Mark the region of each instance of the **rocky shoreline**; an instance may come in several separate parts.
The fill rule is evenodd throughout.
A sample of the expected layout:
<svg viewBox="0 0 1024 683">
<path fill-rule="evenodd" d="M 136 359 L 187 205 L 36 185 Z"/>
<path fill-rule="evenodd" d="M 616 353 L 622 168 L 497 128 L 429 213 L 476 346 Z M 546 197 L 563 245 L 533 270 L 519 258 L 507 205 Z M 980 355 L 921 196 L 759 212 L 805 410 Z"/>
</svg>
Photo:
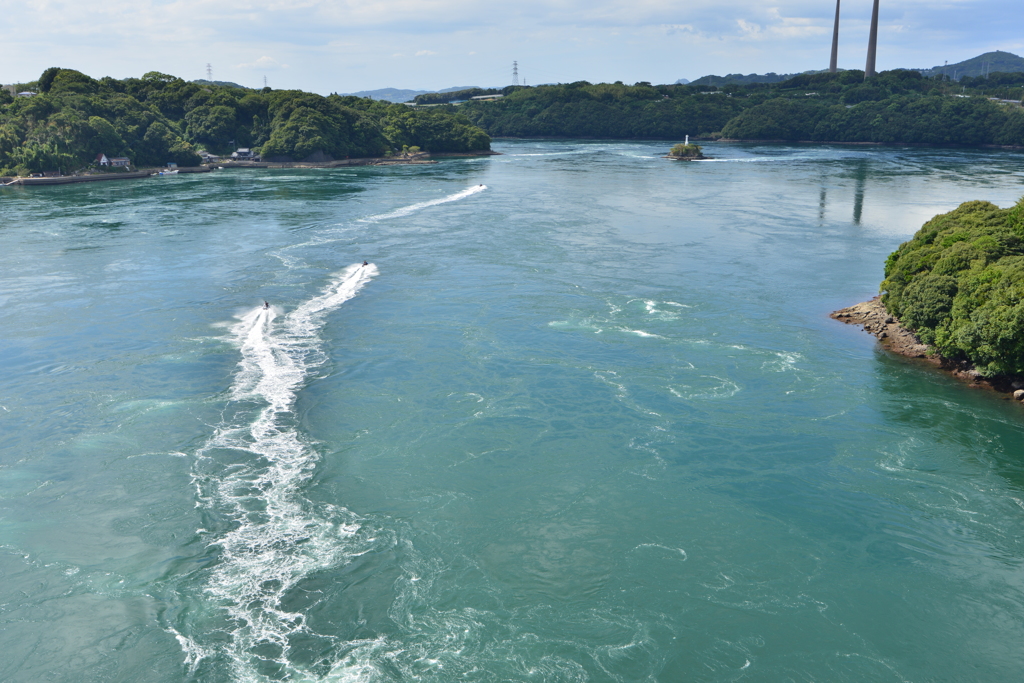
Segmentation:
<svg viewBox="0 0 1024 683">
<path fill-rule="evenodd" d="M 1006 376 L 982 377 L 969 362 L 952 360 L 935 353 L 912 332 L 902 327 L 897 319 L 888 313 L 879 296 L 872 299 L 831 313 L 830 317 L 844 323 L 862 326 L 865 331 L 875 336 L 886 350 L 907 357 L 921 360 L 951 374 L 973 386 L 990 389 L 1013 397 L 1018 400 L 1024 400 L 1024 379 Z"/>
<path fill-rule="evenodd" d="M 660 158 L 662 158 L 680 161 L 696 161 L 707 160 L 711 158 L 703 155 L 697 156 L 677 156 L 669 154 Z"/>
</svg>

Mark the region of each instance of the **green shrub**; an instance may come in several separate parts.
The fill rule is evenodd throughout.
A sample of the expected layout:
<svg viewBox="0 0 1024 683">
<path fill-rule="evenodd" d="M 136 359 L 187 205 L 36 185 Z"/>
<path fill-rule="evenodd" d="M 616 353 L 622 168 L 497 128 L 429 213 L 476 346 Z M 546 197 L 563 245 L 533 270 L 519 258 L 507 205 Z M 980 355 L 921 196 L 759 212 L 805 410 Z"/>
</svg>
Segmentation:
<svg viewBox="0 0 1024 683">
<path fill-rule="evenodd" d="M 669 152 L 669 156 L 685 158 L 697 158 L 702 157 L 702 149 L 700 146 L 693 144 L 686 144 L 680 143 L 673 146 Z"/>
<path fill-rule="evenodd" d="M 901 245 L 887 260 L 882 290 L 887 310 L 945 357 L 971 361 L 983 375 L 1024 374 L 1024 203 L 1023 199 L 1010 209 L 1001 209 L 990 203 L 979 201 L 967 202 L 951 212 L 937 216 L 925 224 L 911 240 Z"/>
</svg>

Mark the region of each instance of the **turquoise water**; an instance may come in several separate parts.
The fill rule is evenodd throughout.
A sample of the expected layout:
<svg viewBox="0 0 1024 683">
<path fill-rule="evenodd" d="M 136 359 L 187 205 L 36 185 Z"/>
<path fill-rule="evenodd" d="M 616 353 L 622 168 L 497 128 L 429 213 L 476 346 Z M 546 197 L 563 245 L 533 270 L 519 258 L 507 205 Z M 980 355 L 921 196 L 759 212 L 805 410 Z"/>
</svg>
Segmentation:
<svg viewBox="0 0 1024 683">
<path fill-rule="evenodd" d="M 1024 672 L 1024 409 L 993 394 L 968 388 L 919 363 L 884 355 L 869 336 L 826 315 L 875 294 L 885 257 L 931 216 L 974 198 L 1008 206 L 1024 194 L 1024 168 L 1017 153 L 709 144 L 714 161 L 688 165 L 661 159 L 665 144 L 599 142 L 503 142 L 500 156 L 394 168 L 220 172 L 119 183 L 0 191 L 0 681 L 1007 681 Z"/>
</svg>

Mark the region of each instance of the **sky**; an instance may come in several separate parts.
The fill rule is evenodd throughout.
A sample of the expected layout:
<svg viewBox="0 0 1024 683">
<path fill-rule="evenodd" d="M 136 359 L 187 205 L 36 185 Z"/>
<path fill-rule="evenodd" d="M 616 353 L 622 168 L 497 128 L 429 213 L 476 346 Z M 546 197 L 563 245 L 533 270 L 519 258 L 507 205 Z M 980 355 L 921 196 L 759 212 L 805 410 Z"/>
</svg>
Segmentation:
<svg viewBox="0 0 1024 683">
<path fill-rule="evenodd" d="M 828 67 L 835 5 L 831 0 L 675 0 L 509 0 L 501 3 L 467 0 L 0 0 L 4 31 L 0 83 L 33 81 L 49 66 L 73 68 L 95 77 L 125 78 L 156 70 L 190 80 L 206 78 L 209 63 L 214 79 L 256 87 L 291 88 L 329 94 L 389 87 L 428 90 L 459 86 L 499 87 L 512 83 L 512 62 L 518 63 L 520 81 L 530 85 L 571 81 L 673 83 L 678 79 L 730 73 L 792 73 Z M 956 62 L 996 49 L 1024 56 L 1024 1 L 1009 0 L 881 0 L 877 69 L 927 67 Z M 864 69 L 871 0 L 843 0 L 841 16 L 839 67 Z"/>
</svg>

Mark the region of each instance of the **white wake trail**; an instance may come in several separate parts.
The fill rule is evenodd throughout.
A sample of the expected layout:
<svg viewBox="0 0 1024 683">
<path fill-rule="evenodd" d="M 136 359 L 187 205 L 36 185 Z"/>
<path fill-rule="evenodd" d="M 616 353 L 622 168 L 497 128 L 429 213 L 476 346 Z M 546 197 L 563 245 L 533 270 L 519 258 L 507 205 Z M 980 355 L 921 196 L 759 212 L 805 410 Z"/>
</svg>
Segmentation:
<svg viewBox="0 0 1024 683">
<path fill-rule="evenodd" d="M 360 219 L 363 222 L 374 222 L 407 216 L 420 210 L 434 206 L 461 200 L 484 191 L 489 188 L 485 185 L 477 185 L 457 193 L 438 199 L 421 202 L 400 208 L 387 213 L 375 215 Z"/>
<path fill-rule="evenodd" d="M 320 335 L 326 315 L 354 297 L 379 272 L 374 265 L 352 265 L 336 275 L 322 293 L 306 301 L 281 319 L 273 308 L 259 308 L 242 315 L 229 333 L 242 354 L 230 394 L 237 409 L 198 452 L 195 480 L 201 500 L 210 511 L 227 518 L 229 530 L 210 543 L 220 549 L 219 561 L 211 570 L 204 590 L 229 617 L 230 639 L 212 647 L 198 647 L 194 639 L 174 632 L 185 649 L 187 663 L 194 672 L 202 659 L 217 653 L 227 656 L 235 681 L 263 680 L 259 662 L 272 661 L 287 670 L 291 636 L 306 630 L 305 615 L 282 608 L 283 597 L 303 578 L 366 551 L 366 543 L 359 543 L 360 519 L 342 507 L 312 504 L 302 494 L 302 485 L 310 478 L 319 455 L 295 429 L 293 412 L 297 395 L 313 369 L 327 361 Z"/>
</svg>

